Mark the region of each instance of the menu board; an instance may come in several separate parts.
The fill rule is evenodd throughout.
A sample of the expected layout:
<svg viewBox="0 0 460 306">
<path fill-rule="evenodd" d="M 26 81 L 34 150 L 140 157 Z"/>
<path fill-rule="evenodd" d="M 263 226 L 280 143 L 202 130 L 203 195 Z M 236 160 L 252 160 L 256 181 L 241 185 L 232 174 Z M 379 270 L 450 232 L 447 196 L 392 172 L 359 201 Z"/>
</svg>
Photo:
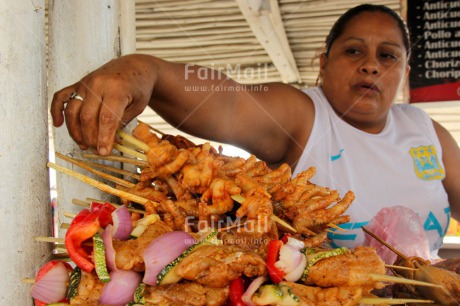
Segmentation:
<svg viewBox="0 0 460 306">
<path fill-rule="evenodd" d="M 413 45 L 412 52 L 411 70 L 409 78 L 410 90 L 410 102 L 427 102 L 460 100 L 460 0 L 407 0 L 407 21 L 411 35 Z"/>
</svg>

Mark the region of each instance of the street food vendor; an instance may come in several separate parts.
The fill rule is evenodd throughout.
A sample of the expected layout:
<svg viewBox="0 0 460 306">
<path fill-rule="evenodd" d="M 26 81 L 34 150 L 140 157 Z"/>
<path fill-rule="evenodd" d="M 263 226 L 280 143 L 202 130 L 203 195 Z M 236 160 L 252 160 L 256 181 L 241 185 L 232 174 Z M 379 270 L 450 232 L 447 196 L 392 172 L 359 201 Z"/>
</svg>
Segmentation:
<svg viewBox="0 0 460 306">
<path fill-rule="evenodd" d="M 400 16 L 386 6 L 365 4 L 351 9 L 339 18 L 327 36 L 324 50 L 319 56 L 320 69 L 319 86 L 300 90 L 288 84 L 276 83 L 264 84 L 263 88 L 240 84 L 222 74 L 196 65 L 172 63 L 152 56 L 138 54 L 119 57 L 85 76 L 78 82 L 55 93 L 51 108 L 54 125 L 59 127 L 65 122 L 71 136 L 82 149 L 94 148 L 100 155 L 108 155 L 111 151 L 117 129 L 124 126 L 149 106 L 172 125 L 188 133 L 202 138 L 235 145 L 246 150 L 274 167 L 287 162 L 294 170 L 294 175 L 313 165 L 317 171 L 311 182 L 338 190 L 342 195 L 349 189 L 357 195 L 347 213 L 351 215 L 351 222 L 341 225 L 348 232 L 331 234 L 332 244 L 352 247 L 363 243 L 363 235 L 360 228 L 383 208 L 400 205 L 413 209 L 420 217 L 434 255 L 440 247 L 451 216 L 460 221 L 460 149 L 447 130 L 421 110 L 407 104 L 395 104 L 395 100 L 410 70 L 409 64 L 411 47 L 407 28 Z M 201 89 L 193 92 L 188 89 L 194 86 Z"/>
</svg>

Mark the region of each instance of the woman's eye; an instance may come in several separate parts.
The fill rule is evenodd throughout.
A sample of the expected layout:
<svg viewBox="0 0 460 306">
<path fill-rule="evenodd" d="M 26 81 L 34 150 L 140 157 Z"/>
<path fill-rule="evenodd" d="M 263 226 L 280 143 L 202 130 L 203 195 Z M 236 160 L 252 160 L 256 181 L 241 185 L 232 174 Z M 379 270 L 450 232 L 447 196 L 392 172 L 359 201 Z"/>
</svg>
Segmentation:
<svg viewBox="0 0 460 306">
<path fill-rule="evenodd" d="M 398 58 L 396 55 L 389 53 L 383 53 L 380 55 L 383 59 L 387 60 L 391 60 L 395 61 L 399 59 Z"/>
<path fill-rule="evenodd" d="M 351 49 L 346 49 L 346 54 L 351 55 L 356 55 L 360 54 L 359 50 L 350 48 Z"/>
</svg>

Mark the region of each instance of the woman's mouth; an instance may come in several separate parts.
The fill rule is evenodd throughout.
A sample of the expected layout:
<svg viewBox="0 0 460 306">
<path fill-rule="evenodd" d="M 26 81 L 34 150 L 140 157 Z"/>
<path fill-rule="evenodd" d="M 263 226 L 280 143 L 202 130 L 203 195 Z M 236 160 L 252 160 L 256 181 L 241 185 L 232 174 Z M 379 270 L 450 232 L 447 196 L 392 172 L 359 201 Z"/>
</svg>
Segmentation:
<svg viewBox="0 0 460 306">
<path fill-rule="evenodd" d="M 366 82 L 362 82 L 355 85 L 355 88 L 361 93 L 367 95 L 377 95 L 380 91 L 378 87 L 373 83 Z"/>
</svg>

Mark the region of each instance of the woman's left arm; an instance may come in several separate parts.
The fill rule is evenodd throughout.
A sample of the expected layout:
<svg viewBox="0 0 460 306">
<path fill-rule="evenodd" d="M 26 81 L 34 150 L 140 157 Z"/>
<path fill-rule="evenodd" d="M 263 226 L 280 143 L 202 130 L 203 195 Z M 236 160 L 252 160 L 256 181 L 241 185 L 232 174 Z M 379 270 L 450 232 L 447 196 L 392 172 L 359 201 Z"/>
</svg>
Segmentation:
<svg viewBox="0 0 460 306">
<path fill-rule="evenodd" d="M 451 216 L 460 222 L 460 149 L 454 138 L 452 136 L 445 128 L 435 121 L 433 119 L 433 123 L 438 137 L 442 147 L 442 158 L 444 165 L 446 176 L 443 182 L 444 187 L 447 193 L 451 209 Z"/>
</svg>

